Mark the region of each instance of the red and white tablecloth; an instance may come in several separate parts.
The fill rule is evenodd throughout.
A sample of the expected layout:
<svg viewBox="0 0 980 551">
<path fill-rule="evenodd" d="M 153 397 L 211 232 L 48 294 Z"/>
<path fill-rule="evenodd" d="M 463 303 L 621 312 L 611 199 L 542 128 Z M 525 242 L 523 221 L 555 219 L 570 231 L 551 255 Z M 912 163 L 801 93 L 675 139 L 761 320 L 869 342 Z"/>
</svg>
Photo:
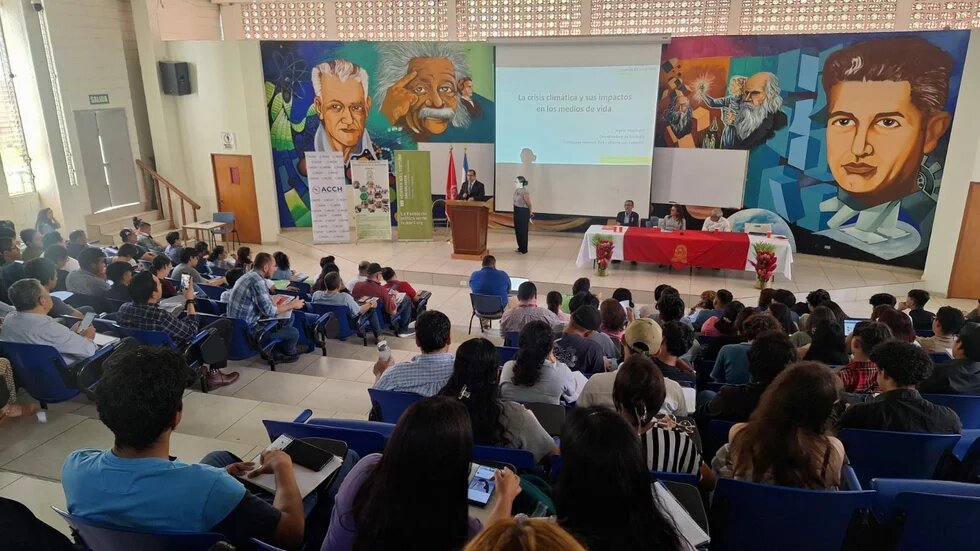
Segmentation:
<svg viewBox="0 0 980 551">
<path fill-rule="evenodd" d="M 614 242 L 613 259 L 661 264 L 669 264 L 678 269 L 691 266 L 735 270 L 755 271 L 750 262 L 755 260 L 753 244 L 762 242 L 774 245 L 777 259 L 777 271 L 790 280 L 793 255 L 789 240 L 778 236 L 770 237 L 731 232 L 706 232 L 698 230 L 672 231 L 662 231 L 657 228 L 646 228 L 596 225 L 589 228 L 583 237 L 576 265 L 583 268 L 595 259 L 595 248 L 592 244 L 593 236 L 600 235 L 610 239 Z"/>
</svg>

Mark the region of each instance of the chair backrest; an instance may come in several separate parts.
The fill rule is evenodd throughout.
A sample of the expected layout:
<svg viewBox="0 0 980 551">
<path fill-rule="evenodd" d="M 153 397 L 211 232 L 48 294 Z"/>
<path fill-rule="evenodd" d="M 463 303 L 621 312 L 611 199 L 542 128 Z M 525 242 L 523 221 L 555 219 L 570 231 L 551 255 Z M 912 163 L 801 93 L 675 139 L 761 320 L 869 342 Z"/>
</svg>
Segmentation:
<svg viewBox="0 0 980 551">
<path fill-rule="evenodd" d="M 225 223 L 234 223 L 236 218 L 234 212 L 219 211 L 214 213 L 212 219 L 214 222 Z"/>
<path fill-rule="evenodd" d="M 506 346 L 498 346 L 497 349 L 501 366 L 515 357 L 518 350 L 518 347 Z"/>
<path fill-rule="evenodd" d="M 195 284 L 195 290 L 204 293 L 208 299 L 218 301 L 223 293 L 228 289 L 223 288 L 223 287 L 205 284 Z"/>
<path fill-rule="evenodd" d="M 939 405 L 945 406 L 955 411 L 961 420 L 962 428 L 967 429 L 976 429 L 980 428 L 980 396 L 941 394 L 923 394 L 922 397 L 929 401 Z"/>
<path fill-rule="evenodd" d="M 233 318 L 226 318 L 232 320 L 232 342 L 229 348 L 229 360 L 245 360 L 253 357 L 260 352 L 253 345 L 250 330 L 247 324 L 244 320 Z M 224 317 L 200 313 L 197 316 L 202 327 Z"/>
<path fill-rule="evenodd" d="M 844 429 L 839 432 L 839 438 L 843 442 L 849 462 L 854 468 L 863 487 L 870 487 L 870 481 L 874 478 L 905 478 L 928 479 L 933 477 L 940 458 L 947 451 L 951 451 L 959 439 L 960 435 L 893 432 L 870 430 Z"/>
<path fill-rule="evenodd" d="M 120 329 L 126 336 L 134 338 L 143 345 L 152 346 L 161 346 L 173 349 L 177 349 L 176 345 L 170 336 L 166 332 L 160 331 L 143 330 L 126 327 L 120 327 Z"/>
<path fill-rule="evenodd" d="M 219 533 L 187 533 L 156 531 L 146 531 L 129 528 L 114 527 L 86 520 L 52 506 L 54 510 L 66 520 L 80 535 L 90 549 L 101 551 L 128 551 L 137 549 L 141 551 L 206 551 L 225 538 Z"/>
<path fill-rule="evenodd" d="M 660 471 L 651 471 L 651 478 L 654 480 L 669 481 L 698 486 L 699 480 L 698 475 L 689 473 L 662 472 Z"/>
<path fill-rule="evenodd" d="M 503 313 L 503 308 L 500 297 L 493 295 L 488 295 L 473 293 L 470 294 L 472 308 L 476 314 L 491 315 Z"/>
<path fill-rule="evenodd" d="M 947 353 L 944 352 L 940 353 L 931 353 L 930 356 L 934 364 L 942 364 L 951 361 L 952 359 Z"/>
<path fill-rule="evenodd" d="M 313 313 L 320 315 L 328 313 L 332 313 L 337 320 L 337 326 L 338 330 L 337 334 L 328 334 L 328 338 L 334 338 L 344 340 L 352 336 L 359 335 L 359 333 L 351 323 L 350 311 L 346 305 L 330 305 L 312 302 L 308 304 L 312 309 Z"/>
<path fill-rule="evenodd" d="M 565 421 L 566 412 L 566 408 L 559 404 L 542 403 L 532 402 L 527 402 L 523 405 L 531 411 L 542 426 L 551 436 L 559 436 Z"/>
<path fill-rule="evenodd" d="M 225 276 L 227 272 L 226 268 L 222 268 L 215 266 L 210 266 L 209 269 L 212 276 L 219 277 Z"/>
<path fill-rule="evenodd" d="M 702 437 L 702 443 L 703 447 L 702 456 L 705 462 L 709 463 L 719 449 L 728 442 L 728 437 L 730 430 L 736 423 L 732 421 L 715 420 L 711 420 L 708 424 L 706 432 Z"/>
<path fill-rule="evenodd" d="M 716 487 L 710 512 L 711 550 L 777 549 L 812 550 L 841 549 L 850 523 L 870 510 L 874 491 L 828 491 L 800 489 L 720 478 Z M 765 533 L 760 533 L 760 519 L 765 519 Z"/>
<path fill-rule="evenodd" d="M 371 453 L 381 452 L 384 448 L 390 433 L 384 434 L 378 430 L 370 430 L 368 426 L 354 428 L 346 427 L 344 421 L 350 420 L 316 419 L 306 423 L 298 423 L 285 421 L 263 420 L 263 424 L 267 431 L 271 442 L 284 433 L 297 438 L 306 438 L 311 437 L 328 438 L 342 441 L 362 457 Z"/>
<path fill-rule="evenodd" d="M 954 455 L 961 460 L 963 460 L 971 448 L 980 438 L 980 429 L 963 429 L 961 432 L 960 439 L 954 447 L 953 452 Z M 980 453 L 980 446 L 978 446 L 977 452 Z"/>
<path fill-rule="evenodd" d="M 98 313 L 115 313 L 124 302 L 103 297 L 78 293 L 74 293 L 65 303 L 76 308 L 86 306 L 90 307 Z"/>
<path fill-rule="evenodd" d="M 67 367 L 60 353 L 55 348 L 46 345 L 0 342 L 0 351 L 11 363 L 17 384 L 26 390 L 33 397 L 43 403 L 56 403 L 70 400 L 81 394 L 81 390 L 70 386 L 67 374 Z"/>
<path fill-rule="evenodd" d="M 515 331 L 507 331 L 504 336 L 504 345 L 510 347 L 518 347 L 519 343 L 519 332 Z"/>
<path fill-rule="evenodd" d="M 372 404 L 380 408 L 381 418 L 381 422 L 392 423 L 397 423 L 403 412 L 409 407 L 417 401 L 423 398 L 420 394 L 406 392 L 388 391 L 370 388 L 368 390 Z"/>
<path fill-rule="evenodd" d="M 309 295 L 311 288 L 311 284 L 305 282 L 297 281 L 293 281 L 289 283 L 289 286 L 294 288 L 302 295 Z"/>
<path fill-rule="evenodd" d="M 525 471 L 533 469 L 535 465 L 533 453 L 528 450 L 488 446 L 474 445 L 473 462 L 488 461 L 506 463 L 512 465 L 519 470 Z"/>
<path fill-rule="evenodd" d="M 927 337 L 931 337 L 934 336 L 934 331 L 930 329 L 916 329 L 915 332 L 917 336 Z"/>
<path fill-rule="evenodd" d="M 251 542 L 255 545 L 255 547 L 261 551 L 284 551 L 283 549 L 261 541 L 255 538 L 251 538 Z"/>
<path fill-rule="evenodd" d="M 910 492 L 972 497 L 980 497 L 980 485 L 968 483 L 934 480 L 876 478 L 871 483 L 871 489 L 876 492 L 873 502 L 873 510 L 879 521 L 884 524 L 895 514 L 896 500 L 900 494 Z"/>
<path fill-rule="evenodd" d="M 200 298 L 196 298 L 195 303 L 196 308 L 199 313 L 207 314 L 217 316 L 223 316 L 227 311 L 227 304 L 215 300 Z"/>
<path fill-rule="evenodd" d="M 902 511 L 906 517 L 896 549 L 900 551 L 929 549 L 960 550 L 976 549 L 978 545 L 977 541 L 976 528 L 980 523 L 980 497 L 969 497 L 910 492 L 899 494 L 896 500 L 896 509 Z"/>
</svg>

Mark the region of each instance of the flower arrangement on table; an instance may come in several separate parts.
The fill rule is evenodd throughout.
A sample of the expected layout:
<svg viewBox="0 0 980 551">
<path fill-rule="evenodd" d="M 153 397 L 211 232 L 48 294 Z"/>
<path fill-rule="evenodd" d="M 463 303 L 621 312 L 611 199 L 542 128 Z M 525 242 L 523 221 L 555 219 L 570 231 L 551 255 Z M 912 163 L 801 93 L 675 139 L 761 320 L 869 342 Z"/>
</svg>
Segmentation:
<svg viewBox="0 0 980 551">
<path fill-rule="evenodd" d="M 611 261 L 615 246 L 610 235 L 595 234 L 592 238 L 592 244 L 595 248 L 598 275 L 602 276 L 606 275 L 606 271 Z"/>
<path fill-rule="evenodd" d="M 778 259 L 776 255 L 776 250 L 774 244 L 760 242 L 753 244 L 753 249 L 755 256 L 755 260 L 750 262 L 755 269 L 757 276 L 757 287 L 761 289 L 768 286 L 772 279 L 778 265 Z"/>
</svg>

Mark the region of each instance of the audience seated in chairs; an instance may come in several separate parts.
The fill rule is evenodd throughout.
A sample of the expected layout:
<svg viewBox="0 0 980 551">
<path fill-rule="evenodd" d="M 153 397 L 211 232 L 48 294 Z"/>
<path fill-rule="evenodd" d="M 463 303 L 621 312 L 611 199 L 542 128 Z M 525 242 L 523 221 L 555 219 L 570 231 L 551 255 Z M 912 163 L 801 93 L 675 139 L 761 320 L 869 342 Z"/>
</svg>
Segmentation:
<svg viewBox="0 0 980 551">
<path fill-rule="evenodd" d="M 713 342 L 717 345 L 714 350 L 714 354 L 709 357 L 705 354 L 701 354 L 703 358 L 712 360 L 716 357 L 720 347 L 726 344 L 732 344 L 742 341 L 740 336 L 742 323 L 750 315 L 756 313 L 755 309 L 745 307 L 741 301 L 733 301 L 724 307 L 720 314 L 712 316 L 702 325 L 701 336 L 713 337 Z"/>
<path fill-rule="evenodd" d="M 916 340 L 929 354 L 944 353 L 954 348 L 954 339 L 965 323 L 963 312 L 957 308 L 949 306 L 944 306 L 938 309 L 932 323 L 933 336 L 926 337 L 922 336 L 917 337 Z"/>
<path fill-rule="evenodd" d="M 939 433 L 960 434 L 962 426 L 956 412 L 946 407 L 934 404 L 921 397 L 916 386 L 929 377 L 933 367 L 931 359 L 921 347 L 905 342 L 890 341 L 878 345 L 872 351 L 870 357 L 878 369 L 878 383 L 881 394 L 862 403 L 851 405 L 845 410 L 838 423 L 838 428 L 843 429 L 847 428 L 904 432 Z"/>
<path fill-rule="evenodd" d="M 152 261 L 156 254 L 150 251 L 144 247 L 138 244 L 139 234 L 133 229 L 126 228 L 121 230 L 119 234 L 122 244 L 133 244 L 138 248 L 139 256 L 135 259 L 140 260 Z"/>
<path fill-rule="evenodd" d="M 351 319 L 356 321 L 350 325 L 357 327 L 356 319 L 364 315 L 369 321 L 371 329 L 376 336 L 381 336 L 382 329 L 377 311 L 380 303 L 376 300 L 369 300 L 359 305 L 349 293 L 341 292 L 340 288 L 343 282 L 338 272 L 329 272 L 322 280 L 326 290 L 314 292 L 312 298 L 313 303 L 337 306 L 338 305 L 347 306 Z"/>
<path fill-rule="evenodd" d="M 207 266 L 210 268 L 216 268 L 227 271 L 235 267 L 236 263 L 234 258 L 229 256 L 224 246 L 218 245 L 212 250 L 207 259 Z"/>
<path fill-rule="evenodd" d="M 694 383 L 697 378 L 697 374 L 693 367 L 680 357 L 689 351 L 695 342 L 694 334 L 690 326 L 680 321 L 675 320 L 664 323 L 662 332 L 663 336 L 660 348 L 652 358 L 654 363 L 665 378 L 680 382 Z"/>
<path fill-rule="evenodd" d="M 25 262 L 40 257 L 43 252 L 43 237 L 38 231 L 32 228 L 26 228 L 20 231 L 20 237 L 25 247 L 22 253 L 22 258 Z"/>
<path fill-rule="evenodd" d="M 66 304 L 59 298 L 50 295 L 58 287 L 59 275 L 54 264 L 49 260 L 45 258 L 37 258 L 24 264 L 24 277 L 38 280 L 48 291 L 52 302 L 52 306 L 48 314 L 52 318 L 64 316 L 82 317 L 84 313 Z"/>
<path fill-rule="evenodd" d="M 617 370 L 613 392 L 614 407 L 628 422 L 640 439 L 644 461 L 649 471 L 698 474 L 708 488 L 713 487 L 713 473 L 703 461 L 694 437 L 697 431 L 693 421 L 687 419 L 680 421 L 672 415 L 660 413 L 666 396 L 665 379 L 648 356 L 634 354 Z"/>
<path fill-rule="evenodd" d="M 238 280 L 247 273 L 244 269 L 239 267 L 240 268 L 233 268 L 225 274 L 226 283 L 228 290 L 222 292 L 219 301 L 225 303 L 230 302 L 230 298 L 233 290 Z"/>
<path fill-rule="evenodd" d="M 163 253 L 170 258 L 172 263 L 175 265 L 180 264 L 181 260 L 181 252 L 184 247 L 184 242 L 179 231 L 171 231 L 166 234 L 165 239 L 168 244 Z"/>
<path fill-rule="evenodd" d="M 722 316 L 726 306 L 734 300 L 732 293 L 726 289 L 719 289 L 716 293 L 714 300 L 712 309 L 703 309 L 697 313 L 697 317 L 691 322 L 695 331 L 702 331 L 702 325 L 710 319 L 708 318 Z"/>
<path fill-rule="evenodd" d="M 78 260 L 81 252 L 91 247 L 88 243 L 88 238 L 84 230 L 79 229 L 72 231 L 69 235 L 66 247 L 71 257 Z"/>
<path fill-rule="evenodd" d="M 930 299 L 930 295 L 927 291 L 919 289 L 913 289 L 908 292 L 906 300 L 898 304 L 896 308 L 901 311 L 908 310 L 908 315 L 911 319 L 915 330 L 931 330 L 935 314 L 924 309 L 925 306 Z"/>
<path fill-rule="evenodd" d="M 226 451 L 209 454 L 198 464 L 184 463 L 171 457 L 171 436 L 181 422 L 183 393 L 187 383 L 187 367 L 182 355 L 169 349 L 142 346 L 122 354 L 115 354 L 106 363 L 103 376 L 95 392 L 100 419 L 114 433 L 115 441 L 110 450 L 82 449 L 69 455 L 61 472 L 68 512 L 90 521 L 128 528 L 159 531 L 201 532 L 214 531 L 224 534 L 236 545 L 247 545 L 253 537 L 285 547 L 297 547 L 303 542 L 305 521 L 303 504 L 289 455 L 279 450 L 262 452 L 261 465 L 244 462 Z M 275 475 L 277 490 L 275 497 L 252 494 L 234 475 L 252 476 L 267 472 Z M 327 493 L 335 491 L 355 458 L 349 455 Z"/>
<path fill-rule="evenodd" d="M 721 476 L 754 482 L 810 489 L 837 489 L 840 485 L 840 475 L 845 456 L 843 444 L 828 432 L 828 421 L 833 407 L 842 392 L 839 378 L 824 365 L 817 362 L 802 361 L 789 366 L 775 378 L 747 423 L 736 424 L 730 430 L 729 443 L 720 449 L 712 463 Z"/>
<path fill-rule="evenodd" d="M 357 274 L 353 277 L 345 282 L 345 288 L 352 292 L 357 283 L 363 282 L 368 280 L 368 269 L 372 263 L 365 260 L 358 263 Z"/>
<path fill-rule="evenodd" d="M 566 365 L 572 370 L 587 374 L 600 373 L 612 368 L 615 364 L 615 359 L 606 359 L 600 345 L 590 338 L 591 334 L 599 328 L 600 320 L 598 309 L 591 305 L 582 305 L 573 311 L 570 322 L 566 326 L 561 336 L 554 343 L 554 355 L 558 361 Z"/>
<path fill-rule="evenodd" d="M 296 271 L 291 269 L 290 260 L 287 254 L 281 251 L 276 251 L 273 255 L 276 265 L 276 269 L 270 279 L 275 280 L 283 280 L 296 281 Z"/>
<path fill-rule="evenodd" d="M 0 263 L 0 301 L 9 302 L 7 295 L 7 289 L 15 282 L 23 278 L 23 264 L 16 261 L 21 260 L 21 252 L 14 238 L 10 237 L 0 237 L 0 255 L 2 255 L 2 263 Z"/>
<path fill-rule="evenodd" d="M 916 340 L 916 335 L 911 318 L 906 314 L 894 308 L 886 306 L 877 306 L 872 313 L 871 319 L 875 321 L 879 321 L 887 325 L 890 329 L 894 339 L 903 342 L 914 343 Z"/>
<path fill-rule="evenodd" d="M 315 280 L 311 288 L 311 292 L 321 291 L 325 291 L 326 287 L 324 283 L 324 280 L 329 273 L 337 273 L 339 277 L 340 272 L 339 267 L 336 265 L 334 256 L 330 255 L 330 256 L 321 257 L 319 264 L 321 269 L 320 273 Z M 342 292 L 346 290 L 343 280 L 341 279 L 340 291 Z"/>
<path fill-rule="evenodd" d="M 836 316 L 830 308 L 826 306 L 818 306 L 808 314 L 801 318 L 799 330 L 790 335 L 791 340 L 798 349 L 808 345 L 812 342 L 817 327 L 824 323 L 829 324 L 836 324 L 840 323 Z"/>
<path fill-rule="evenodd" d="M 232 290 L 226 317 L 243 320 L 251 327 L 261 319 L 273 318 L 292 310 L 298 310 L 304 308 L 304 301 L 298 298 L 288 302 L 274 302 L 265 281 L 272 275 L 276 265 L 269 253 L 259 253 L 254 260 L 253 269 L 239 279 Z M 299 336 L 298 330 L 290 323 L 283 323 L 273 334 L 282 339 L 281 352 L 274 360 L 278 363 L 294 363 L 298 358 L 297 344 Z"/>
<path fill-rule="evenodd" d="M 815 327 L 810 344 L 805 345 L 798 350 L 802 360 L 819 362 L 833 366 L 838 366 L 847 364 L 849 360 L 845 339 L 841 325 L 835 321 L 821 320 Z"/>
<path fill-rule="evenodd" d="M 80 266 L 80 270 L 70 273 L 66 280 L 66 290 L 73 293 L 99 297 L 104 297 L 110 287 L 106 280 L 106 255 L 102 250 L 94 247 L 88 247 L 79 254 L 78 259 Z"/>
<path fill-rule="evenodd" d="M 952 343 L 953 361 L 947 362 L 935 365 L 931 376 L 918 385 L 920 392 L 928 393 L 947 394 L 980 395 L 980 324 L 971 322 L 963 325 Z M 944 306 L 937 314 L 937 318 L 942 318 Z"/>
<path fill-rule="evenodd" d="M 671 551 L 686 549 L 674 524 L 660 508 L 651 491 L 650 472 L 646 465 L 636 431 L 615 411 L 601 407 L 573 408 L 569 413 L 560 438 L 561 445 L 562 467 L 553 491 L 558 524 L 576 537 L 582 545 L 591 551 L 614 551 L 632 549 L 651 549 Z"/>
<path fill-rule="evenodd" d="M 49 247 L 56 246 L 63 248 L 68 259 L 64 266 L 60 266 L 60 258 L 48 258 L 59 265 L 59 269 L 63 269 L 69 272 L 79 270 L 79 265 L 77 260 L 68 255 L 67 244 L 59 232 L 55 231 L 46 234 L 43 238 L 44 254 L 47 258 Z"/>
<path fill-rule="evenodd" d="M 116 321 L 120 326 L 147 331 L 160 331 L 166 333 L 178 347 L 183 349 L 200 330 L 212 330 L 222 342 L 225 353 L 224 358 L 210 359 L 207 383 L 210 389 L 231 384 L 239 378 L 239 372 L 223 373 L 219 370 L 227 366 L 227 353 L 232 341 L 232 322 L 227 319 L 220 319 L 202 328 L 195 317 L 196 313 L 194 289 L 190 288 L 184 290 L 186 317 L 178 318 L 158 305 L 162 297 L 162 288 L 159 278 L 149 272 L 142 272 L 134 277 L 128 289 L 132 301 L 121 306 L 116 316 Z"/>
<path fill-rule="evenodd" d="M 157 277 L 161 284 L 162 292 L 162 299 L 170 298 L 178 294 L 176 287 L 169 278 L 173 265 L 169 257 L 165 254 L 161 254 L 156 257 L 152 263 L 151 272 Z"/>
<path fill-rule="evenodd" d="M 416 343 L 422 353 L 414 357 L 409 362 L 395 363 L 393 358 L 379 359 L 372 368 L 376 378 L 374 388 L 381 390 L 407 392 L 418 394 L 424 396 L 434 396 L 445 385 L 453 371 L 454 355 L 448 351 L 451 343 L 451 324 L 449 318 L 440 311 L 431 310 L 422 314 L 417 321 L 415 336 Z"/>
<path fill-rule="evenodd" d="M 136 244 L 155 255 L 159 255 L 165 252 L 165 247 L 154 239 L 151 234 L 152 228 L 150 223 L 134 216 L 133 225 L 137 235 L 137 240 Z"/>
<path fill-rule="evenodd" d="M 849 393 L 870 393 L 878 390 L 878 369 L 870 357 L 871 352 L 877 345 L 892 339 L 892 334 L 888 326 L 882 323 L 873 321 L 862 321 L 855 326 L 850 339 L 850 344 L 852 359 L 836 372 L 843 382 L 843 391 Z M 811 323 L 815 319 L 811 316 Z"/>
<path fill-rule="evenodd" d="M 684 317 L 692 327 L 700 312 L 707 310 L 713 310 L 715 301 L 717 294 L 715 290 L 706 290 L 701 293 L 699 297 L 699 301 L 691 308 L 687 316 Z M 767 291 L 772 289 L 763 289 Z"/>
<path fill-rule="evenodd" d="M 555 404 L 576 402 L 584 386 L 585 378 L 580 374 L 574 374 L 568 365 L 557 359 L 554 350 L 555 345 L 551 326 L 543 321 L 532 321 L 524 326 L 520 333 L 517 353 L 514 359 L 504 364 L 500 377 L 501 396 L 506 400 L 521 402 L 533 402 Z"/>
<path fill-rule="evenodd" d="M 725 345 L 719 350 L 718 355 L 711 373 L 711 378 L 718 382 L 722 382 L 730 384 L 745 384 L 750 382 L 750 367 L 748 352 L 755 338 L 760 334 L 767 331 L 780 331 L 781 327 L 774 317 L 767 314 L 752 314 L 746 318 L 740 332 L 747 342 Z"/>
<path fill-rule="evenodd" d="M 57 282 L 54 291 L 67 291 L 66 283 L 68 275 L 73 270 L 67 270 L 69 261 L 74 262 L 77 266 L 77 261 L 68 256 L 67 250 L 64 246 L 55 244 L 48 247 L 41 257 L 51 262 L 55 266 L 57 277 Z"/>
<path fill-rule="evenodd" d="M 660 350 L 662 341 L 662 330 L 659 324 L 648 318 L 639 318 L 629 323 L 623 337 L 625 361 L 634 356 L 651 357 L 653 353 Z M 576 403 L 577 407 L 602 406 L 614 408 L 613 391 L 617 371 L 610 371 L 592 375 L 584 387 Z M 682 388 L 676 381 L 664 379 L 665 399 L 659 413 L 681 416 L 688 416 L 687 406 Z"/>
<path fill-rule="evenodd" d="M 87 359 L 97 352 L 98 347 L 93 340 L 96 332 L 95 327 L 91 326 L 81 332 L 74 328 L 70 329 L 48 316 L 54 304 L 47 288 L 37 279 L 23 279 L 14 283 L 9 290 L 10 300 L 17 311 L 6 316 L 0 329 L 0 341 L 51 346 L 58 350 L 69 364 Z"/>
<path fill-rule="evenodd" d="M 622 348 L 614 343 L 611 337 L 600 331 L 601 325 L 601 314 L 595 318 L 598 322 L 595 328 L 585 333 L 584 336 L 598 345 L 600 349 L 602 356 L 609 359 L 611 365 L 618 365 L 620 359 L 622 355 Z M 569 302 L 569 307 L 571 312 L 575 312 L 579 307 L 586 306 L 598 312 L 600 304 L 598 298 L 594 295 L 587 291 L 580 291 L 571 298 Z"/>
<path fill-rule="evenodd" d="M 502 310 L 508 306 L 509 296 L 511 289 L 510 276 L 504 271 L 496 268 L 496 259 L 493 255 L 488 255 L 483 258 L 481 269 L 473 272 L 469 279 L 469 286 L 472 293 L 476 294 L 491 295 L 500 297 Z"/>
<path fill-rule="evenodd" d="M 747 358 L 750 366 L 751 382 L 746 385 L 725 385 L 716 393 L 706 390 L 699 393 L 697 402 L 698 406 L 694 417 L 702 434 L 706 434 L 708 425 L 711 420 L 746 421 L 756 408 L 763 394 L 777 376 L 791 363 L 797 360 L 796 349 L 785 334 L 777 330 L 770 330 L 757 335 L 749 347 Z"/>
<path fill-rule="evenodd" d="M 533 282 L 525 281 L 519 287 L 517 293 L 518 306 L 505 312 L 502 317 L 500 323 L 501 333 L 512 332 L 521 332 L 524 326 L 533 321 L 543 321 L 550 325 L 556 325 L 562 322 L 557 315 L 545 308 L 537 306 L 537 288 Z"/>
<path fill-rule="evenodd" d="M 184 247 L 180 254 L 180 263 L 175 266 L 170 277 L 175 280 L 180 281 L 183 274 L 190 275 L 192 284 L 205 284 L 217 286 L 225 284 L 225 277 L 220 277 L 208 280 L 204 278 L 198 270 L 200 259 L 195 249 Z"/>
<path fill-rule="evenodd" d="M 382 284 L 382 267 L 376 263 L 371 263 L 367 269 L 367 280 L 358 282 L 351 290 L 352 296 L 359 301 L 366 297 L 378 299 L 379 306 L 384 306 L 381 310 L 385 323 L 391 325 L 396 317 L 398 321 L 397 336 L 405 338 L 412 337 L 415 333 L 411 328 L 412 324 L 413 310 L 411 300 L 397 300 L 393 293 L 386 290 Z"/>
<path fill-rule="evenodd" d="M 513 448 L 531 451 L 536 462 L 558 451 L 553 439 L 543 427 L 532 412 L 519 403 L 502 400 L 497 378 L 499 367 L 499 357 L 495 346 L 488 339 L 478 338 L 463 342 L 456 351 L 453 372 L 445 386 L 439 391 L 439 395 L 460 400 L 468 409 L 475 444 L 480 445 Z"/>
<path fill-rule="evenodd" d="M 111 263 L 106 270 L 107 280 L 112 282 L 112 287 L 103 295 L 107 298 L 125 303 L 131 301 L 129 289 L 129 285 L 132 280 L 134 271 L 133 266 L 126 262 L 121 262 L 117 261 Z"/>
<path fill-rule="evenodd" d="M 116 256 L 109 262 L 124 262 L 135 268 L 140 265 L 137 259 L 139 258 L 139 250 L 135 245 L 128 243 L 122 245 L 118 248 Z"/>
<path fill-rule="evenodd" d="M 586 551 L 586 549 L 565 530 L 548 518 L 530 518 L 520 514 L 515 517 L 498 520 L 490 524 L 465 547 L 463 551 Z"/>
<path fill-rule="evenodd" d="M 467 489 L 473 453 L 474 437 L 466 407 L 455 399 L 437 396 L 418 401 L 407 409 L 394 429 L 383 454 L 370 454 L 359 461 L 341 485 L 331 517 L 329 530 L 320 551 L 344 551 L 352 549 L 422 549 L 443 550 L 460 549 L 483 528 L 481 521 L 468 515 Z M 520 479 L 507 468 L 494 473 L 496 503 L 488 518 L 488 524 L 511 517 L 513 500 L 520 491 Z"/>
</svg>

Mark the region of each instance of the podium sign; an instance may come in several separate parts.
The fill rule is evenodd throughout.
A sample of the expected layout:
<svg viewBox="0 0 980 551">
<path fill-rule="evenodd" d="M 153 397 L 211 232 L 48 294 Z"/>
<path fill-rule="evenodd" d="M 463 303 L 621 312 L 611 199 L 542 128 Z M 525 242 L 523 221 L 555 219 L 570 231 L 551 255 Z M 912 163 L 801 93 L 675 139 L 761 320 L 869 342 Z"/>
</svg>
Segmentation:
<svg viewBox="0 0 980 551">
<path fill-rule="evenodd" d="M 489 217 L 489 205 L 485 202 L 449 200 L 445 203 L 452 211 L 451 227 L 454 250 L 452 258 L 479 260 L 488 254 L 487 245 L 487 232 Z"/>
</svg>

